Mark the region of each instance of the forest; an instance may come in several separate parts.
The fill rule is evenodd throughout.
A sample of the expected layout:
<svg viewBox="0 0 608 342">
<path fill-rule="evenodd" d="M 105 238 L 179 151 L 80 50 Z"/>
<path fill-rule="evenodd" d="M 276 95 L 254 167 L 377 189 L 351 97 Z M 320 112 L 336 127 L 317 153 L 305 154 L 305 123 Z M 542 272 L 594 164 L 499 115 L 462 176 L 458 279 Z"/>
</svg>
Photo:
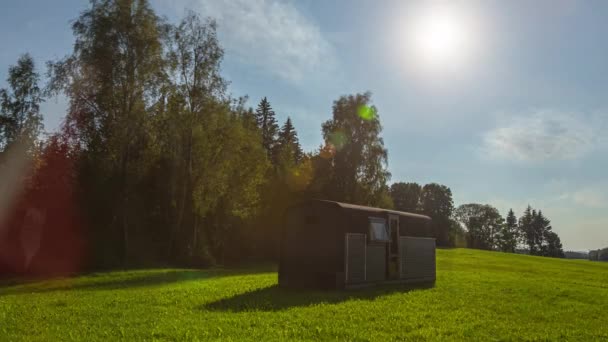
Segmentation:
<svg viewBox="0 0 608 342">
<path fill-rule="evenodd" d="M 271 104 L 272 93 L 259 100 L 231 94 L 221 69 L 224 51 L 218 37 L 218 26 L 215 20 L 189 11 L 177 24 L 157 15 L 146 0 L 96 0 L 71 24 L 74 37 L 73 50 L 65 58 L 49 61 L 43 69 L 26 53 L 9 68 L 7 87 L 0 92 L 0 272 L 39 274 L 73 272 L 85 270 L 166 265 L 201 267 L 255 260 L 277 260 L 283 215 L 287 207 L 301 200 L 319 198 L 425 214 L 432 218 L 432 229 L 440 247 L 465 247 L 563 258 L 564 254 L 560 240 L 543 211 L 529 206 L 519 217 L 511 210 L 504 216 L 490 204 L 471 203 L 455 206 L 449 186 L 435 183 L 392 182 L 388 167 L 389 153 L 383 142 L 379 108 L 374 107 L 370 91 L 340 96 L 331 104 L 332 114 L 321 126 L 323 140 L 315 151 L 303 151 L 291 118 L 279 123 Z M 59 130 L 46 133 L 40 103 L 59 95 L 67 97 L 69 106 Z"/>
</svg>

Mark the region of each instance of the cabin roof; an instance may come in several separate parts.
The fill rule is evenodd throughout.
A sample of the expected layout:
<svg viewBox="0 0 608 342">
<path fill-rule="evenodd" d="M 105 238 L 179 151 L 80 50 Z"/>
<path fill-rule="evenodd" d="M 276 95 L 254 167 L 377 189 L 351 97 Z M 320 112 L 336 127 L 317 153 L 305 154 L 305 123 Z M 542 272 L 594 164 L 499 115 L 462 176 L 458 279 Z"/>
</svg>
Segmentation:
<svg viewBox="0 0 608 342">
<path fill-rule="evenodd" d="M 427 220 L 432 220 L 429 216 L 418 214 L 400 211 L 386 209 L 366 206 L 352 204 L 333 201 L 316 199 L 312 201 L 322 202 L 336 205 L 342 208 L 349 209 L 364 211 L 376 213 L 386 213 L 398 215 L 408 217 Z"/>
</svg>

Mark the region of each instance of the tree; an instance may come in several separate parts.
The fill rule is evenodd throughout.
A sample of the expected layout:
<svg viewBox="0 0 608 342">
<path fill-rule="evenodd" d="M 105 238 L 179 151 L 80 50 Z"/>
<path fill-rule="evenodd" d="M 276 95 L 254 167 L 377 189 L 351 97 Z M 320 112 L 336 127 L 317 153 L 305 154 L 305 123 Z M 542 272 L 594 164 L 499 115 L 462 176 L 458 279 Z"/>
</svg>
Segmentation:
<svg viewBox="0 0 608 342">
<path fill-rule="evenodd" d="M 4 150 L 14 142 L 18 140 L 23 141 L 27 146 L 27 150 L 31 150 L 34 146 L 43 127 L 40 106 L 42 99 L 41 91 L 38 85 L 39 80 L 39 76 L 35 69 L 35 65 L 32 57 L 28 54 L 24 54 L 18 60 L 16 65 L 9 67 L 7 82 L 10 89 L 0 89 L 0 151 Z"/>
<path fill-rule="evenodd" d="M 421 200 L 422 188 L 419 184 L 415 183 L 407 183 L 400 182 L 396 183 L 393 183 L 390 188 L 390 194 L 392 198 L 394 205 L 394 209 L 399 210 L 413 212 L 418 212 L 420 209 Z"/>
<path fill-rule="evenodd" d="M 420 197 L 420 206 L 422 213 L 431 217 L 433 221 L 432 223 L 434 234 L 437 240 L 437 244 L 441 246 L 447 246 L 449 242 L 449 227 L 451 226 L 450 221 L 454 208 L 451 190 L 446 186 L 435 183 L 431 183 L 425 185 L 422 189 Z"/>
<path fill-rule="evenodd" d="M 274 160 L 277 161 L 281 158 L 284 159 L 288 158 L 292 164 L 299 164 L 303 157 L 303 152 L 301 147 L 299 141 L 297 134 L 289 116 L 285 123 L 279 132 L 275 147 L 275 156 Z"/>
<path fill-rule="evenodd" d="M 324 196 L 330 199 L 366 205 L 390 205 L 390 198 L 386 184 L 390 177 L 387 167 L 388 154 L 380 135 L 382 128 L 376 108 L 370 105 L 371 93 L 342 96 L 333 103 L 333 118 L 322 124 L 322 129 L 325 146 L 320 151 L 320 158 L 325 159 L 326 167 L 321 166 L 317 171 L 329 168 L 329 173 L 320 177 L 326 177 L 327 181 L 322 182 Z"/>
<path fill-rule="evenodd" d="M 276 122 L 275 113 L 266 97 L 264 97 L 260 102 L 256 110 L 256 121 L 258 126 L 261 131 L 262 137 L 262 145 L 266 149 L 269 159 L 272 155 L 272 152 L 275 146 L 276 142 L 276 136 L 279 129 L 278 125 Z"/>
<path fill-rule="evenodd" d="M 546 256 L 560 258 L 564 258 L 565 255 L 561 241 L 559 237 L 555 232 L 551 231 L 547 231 L 545 234 L 545 242 L 543 248 L 545 257 Z"/>
<path fill-rule="evenodd" d="M 72 27 L 76 39 L 73 53 L 63 60 L 49 64 L 51 77 L 50 90 L 54 92 L 62 91 L 71 99 L 66 120 L 68 130 L 75 131 L 76 139 L 83 149 L 80 178 L 92 225 L 96 231 L 99 255 L 107 265 L 116 264 L 116 260 L 106 260 L 106 256 L 119 255 L 118 262 L 125 264 L 130 260 L 130 236 L 147 225 L 142 219 L 147 211 L 142 205 L 146 200 L 144 193 L 138 190 L 151 167 L 157 151 L 153 148 L 154 135 L 151 109 L 160 102 L 161 85 L 164 77 L 161 39 L 165 31 L 165 27 L 145 0 L 100 0 L 91 2 L 91 6 L 81 14 Z M 120 253 L 107 253 L 118 246 Z"/>
<path fill-rule="evenodd" d="M 499 245 L 499 236 L 503 223 L 503 219 L 497 209 L 489 205 L 485 205 L 474 203 L 460 205 L 455 212 L 455 216 L 460 223 L 467 229 L 468 242 L 468 246 L 472 248 L 491 250 L 497 249 Z"/>
<path fill-rule="evenodd" d="M 465 248 L 467 247 L 467 233 L 461 224 L 456 220 L 452 218 L 449 223 L 448 236 L 449 234 L 449 240 L 448 244 L 450 247 Z"/>
<path fill-rule="evenodd" d="M 508 213 L 506 218 L 505 223 L 502 228 L 498 238 L 498 246 L 501 251 L 506 252 L 514 253 L 519 239 L 519 231 L 517 223 L 517 219 L 512 209 L 510 209 Z"/>
<path fill-rule="evenodd" d="M 550 225 L 550 221 L 543 215 L 541 209 L 537 212 L 534 210 L 532 211 L 533 215 L 532 226 L 534 246 L 533 250 L 535 255 L 544 255 L 546 252 L 543 247 L 544 242 L 545 238 L 545 234 L 552 229 Z"/>
<path fill-rule="evenodd" d="M 211 20 L 202 21 L 194 12 L 189 11 L 177 26 L 171 28 L 168 41 L 169 79 L 174 81 L 167 85 L 169 105 L 161 116 L 159 130 L 165 129 L 165 134 L 161 135 L 161 153 L 169 165 L 170 193 L 165 194 L 172 219 L 168 255 L 173 258 L 190 258 L 207 248 L 202 243 L 198 243 L 201 228 L 200 221 L 218 204 L 226 179 L 226 175 L 212 172 L 216 170 L 225 171 L 227 158 L 221 160 L 217 153 L 225 143 L 229 135 L 224 133 L 231 128 L 231 123 L 226 122 L 230 116 L 225 94 L 227 83 L 220 75 L 220 64 L 223 57 L 223 51 L 217 38 L 215 21 Z M 214 197 L 200 193 L 208 190 L 215 189 Z"/>
<path fill-rule="evenodd" d="M 536 248 L 534 235 L 533 223 L 534 217 L 537 215 L 530 205 L 528 205 L 523 214 L 519 220 L 519 228 L 521 240 L 522 244 L 528 248 L 530 254 L 535 254 Z"/>
<path fill-rule="evenodd" d="M 519 221 L 519 228 L 523 243 L 526 245 L 531 255 L 558 257 L 564 257 L 564 254 L 562 245 L 558 235 L 552 231 L 551 223 L 549 219 L 545 217 L 541 210 L 536 211 L 529 204 Z"/>
</svg>

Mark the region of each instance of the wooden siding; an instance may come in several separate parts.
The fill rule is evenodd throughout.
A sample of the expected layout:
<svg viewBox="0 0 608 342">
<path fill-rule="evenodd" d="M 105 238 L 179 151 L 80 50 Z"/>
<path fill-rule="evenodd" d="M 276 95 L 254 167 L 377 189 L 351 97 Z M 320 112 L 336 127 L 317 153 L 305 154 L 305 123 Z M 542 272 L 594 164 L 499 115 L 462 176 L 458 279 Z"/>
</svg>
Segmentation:
<svg viewBox="0 0 608 342">
<path fill-rule="evenodd" d="M 346 283 L 358 283 L 366 281 L 366 240 L 367 238 L 365 234 L 346 234 L 345 242 L 346 244 Z"/>
<path fill-rule="evenodd" d="M 367 271 L 367 281 L 375 282 L 378 281 L 382 281 L 386 279 L 386 245 L 382 244 L 383 245 L 368 245 L 367 248 L 367 257 L 366 255 L 367 263 L 366 269 Z"/>
<path fill-rule="evenodd" d="M 401 276 L 402 279 L 415 280 L 434 280 L 436 276 L 435 242 L 435 239 L 427 238 L 405 237 L 400 237 Z"/>
</svg>

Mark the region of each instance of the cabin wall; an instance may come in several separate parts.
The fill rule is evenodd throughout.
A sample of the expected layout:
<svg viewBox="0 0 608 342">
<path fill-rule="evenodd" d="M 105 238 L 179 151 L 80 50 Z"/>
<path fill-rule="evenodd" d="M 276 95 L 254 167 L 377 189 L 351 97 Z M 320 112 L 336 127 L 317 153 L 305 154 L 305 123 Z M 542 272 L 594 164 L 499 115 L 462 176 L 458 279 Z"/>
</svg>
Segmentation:
<svg viewBox="0 0 608 342">
<path fill-rule="evenodd" d="M 344 207 L 334 202 L 312 201 L 291 208 L 287 211 L 279 269 L 279 282 L 280 286 L 310 288 L 341 288 L 382 282 L 387 280 L 387 263 L 388 243 L 370 241 L 370 217 L 383 218 L 389 224 L 389 213 Z M 431 238 L 429 219 L 399 215 L 399 254 L 400 266 L 399 278 L 391 278 L 404 281 L 435 281 L 435 241 Z"/>
<path fill-rule="evenodd" d="M 347 224 L 345 234 L 364 234 L 366 238 L 365 241 L 365 253 L 364 258 L 358 258 L 355 260 L 360 260 L 365 263 L 362 265 L 352 265 L 353 260 L 350 257 L 347 263 L 353 269 L 357 269 L 361 268 L 365 269 L 365 278 L 363 281 L 348 279 L 349 284 L 366 283 L 380 282 L 386 280 L 386 263 L 387 243 L 370 242 L 369 231 L 370 217 L 375 217 L 385 219 L 388 225 L 388 218 L 386 214 L 349 209 L 343 209 Z M 362 252 L 361 250 L 353 251 L 351 246 L 350 254 L 356 253 L 358 254 Z"/>
<path fill-rule="evenodd" d="M 401 275 L 401 279 L 412 281 L 434 281 L 436 277 L 436 252 L 435 239 L 430 238 L 400 237 L 400 241 Z"/>
<path fill-rule="evenodd" d="M 366 265 L 367 275 L 366 281 L 371 282 L 377 282 L 382 281 L 386 279 L 386 244 L 368 244 L 367 249 Z"/>
<path fill-rule="evenodd" d="M 285 228 L 281 250 L 281 261 L 279 267 L 279 282 L 281 286 L 324 287 L 335 287 L 336 279 L 336 274 L 343 266 L 343 251 L 341 255 L 336 240 L 340 235 L 343 247 L 343 235 L 336 229 L 339 214 L 335 208 L 321 203 L 313 203 L 290 208 L 286 216 Z"/>
<path fill-rule="evenodd" d="M 345 236 L 345 271 L 343 274 L 345 279 L 345 283 L 353 284 L 366 282 L 367 278 L 366 260 L 368 252 L 367 249 L 366 235 L 358 233 L 347 233 Z"/>
</svg>

